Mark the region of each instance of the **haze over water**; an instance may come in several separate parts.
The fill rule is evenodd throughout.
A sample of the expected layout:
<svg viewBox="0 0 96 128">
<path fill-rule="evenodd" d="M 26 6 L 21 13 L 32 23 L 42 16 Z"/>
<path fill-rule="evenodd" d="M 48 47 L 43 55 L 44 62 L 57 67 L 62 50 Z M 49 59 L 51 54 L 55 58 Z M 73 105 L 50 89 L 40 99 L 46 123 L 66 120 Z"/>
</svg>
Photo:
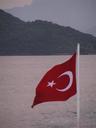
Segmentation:
<svg viewBox="0 0 96 128">
<path fill-rule="evenodd" d="M 64 102 L 53 102 L 43 103 L 34 107 L 35 108 L 31 109 L 32 102 L 35 95 L 35 89 L 38 83 L 42 77 L 46 72 L 49 69 L 56 64 L 65 62 L 69 57 L 70 56 L 14 56 L 4 56 L 6 57 L 0 56 L 0 128 L 76 128 L 77 124 L 76 123 L 77 119 L 76 108 L 76 95 L 70 98 L 68 101 Z M 80 56 L 80 128 L 96 128 L 96 67 L 96 55 L 90 55 L 86 56 Z"/>
</svg>

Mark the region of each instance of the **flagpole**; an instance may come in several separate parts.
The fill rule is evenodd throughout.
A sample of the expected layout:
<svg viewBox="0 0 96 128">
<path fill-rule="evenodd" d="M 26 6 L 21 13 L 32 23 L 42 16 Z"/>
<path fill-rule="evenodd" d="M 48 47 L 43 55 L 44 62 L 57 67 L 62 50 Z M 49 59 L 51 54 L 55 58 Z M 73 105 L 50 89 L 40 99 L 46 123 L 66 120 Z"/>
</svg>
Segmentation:
<svg viewBox="0 0 96 128">
<path fill-rule="evenodd" d="M 77 75 L 76 73 L 77 79 L 77 128 L 80 128 L 80 83 L 79 79 L 80 81 L 79 70 L 80 67 L 79 63 L 80 49 L 80 44 L 78 42 L 77 47 L 77 67 L 76 65 L 77 69 Z"/>
</svg>

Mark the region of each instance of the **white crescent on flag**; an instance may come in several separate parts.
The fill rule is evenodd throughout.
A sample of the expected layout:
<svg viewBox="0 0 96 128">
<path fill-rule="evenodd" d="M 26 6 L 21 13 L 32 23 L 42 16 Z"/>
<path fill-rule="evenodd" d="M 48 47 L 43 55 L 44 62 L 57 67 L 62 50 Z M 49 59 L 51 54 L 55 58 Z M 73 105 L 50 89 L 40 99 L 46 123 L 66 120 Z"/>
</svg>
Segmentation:
<svg viewBox="0 0 96 128">
<path fill-rule="evenodd" d="M 57 78 L 60 78 L 61 76 L 68 75 L 70 79 L 69 83 L 67 87 L 63 89 L 60 89 L 56 88 L 56 90 L 60 92 L 64 92 L 68 90 L 69 90 L 72 85 L 73 79 L 73 73 L 71 71 L 67 71 L 63 73 Z"/>
</svg>

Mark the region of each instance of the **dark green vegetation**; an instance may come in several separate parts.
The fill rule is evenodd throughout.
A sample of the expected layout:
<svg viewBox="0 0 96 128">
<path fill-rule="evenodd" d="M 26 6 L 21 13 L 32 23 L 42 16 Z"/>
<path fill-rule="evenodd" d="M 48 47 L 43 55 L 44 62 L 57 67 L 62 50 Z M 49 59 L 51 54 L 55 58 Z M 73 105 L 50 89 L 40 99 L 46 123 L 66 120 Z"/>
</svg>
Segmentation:
<svg viewBox="0 0 96 128">
<path fill-rule="evenodd" d="M 0 55 L 49 55 L 66 54 L 70 54 L 74 52 L 76 48 L 76 44 L 79 42 L 81 45 L 81 54 L 96 54 L 96 37 L 94 37 L 91 35 L 80 32 L 72 28 L 68 27 L 61 26 L 50 22 L 37 20 L 33 22 L 24 22 L 17 18 L 1 10 L 0 11 Z"/>
</svg>

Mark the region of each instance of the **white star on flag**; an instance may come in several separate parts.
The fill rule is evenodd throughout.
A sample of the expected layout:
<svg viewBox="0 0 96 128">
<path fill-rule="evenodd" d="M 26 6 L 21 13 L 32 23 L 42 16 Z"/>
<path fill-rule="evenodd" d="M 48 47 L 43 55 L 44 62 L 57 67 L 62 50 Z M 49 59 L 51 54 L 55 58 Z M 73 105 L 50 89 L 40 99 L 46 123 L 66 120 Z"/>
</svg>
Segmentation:
<svg viewBox="0 0 96 128">
<path fill-rule="evenodd" d="M 52 88 L 56 83 L 52 80 L 50 83 L 49 81 L 47 87 L 51 87 Z"/>
</svg>

